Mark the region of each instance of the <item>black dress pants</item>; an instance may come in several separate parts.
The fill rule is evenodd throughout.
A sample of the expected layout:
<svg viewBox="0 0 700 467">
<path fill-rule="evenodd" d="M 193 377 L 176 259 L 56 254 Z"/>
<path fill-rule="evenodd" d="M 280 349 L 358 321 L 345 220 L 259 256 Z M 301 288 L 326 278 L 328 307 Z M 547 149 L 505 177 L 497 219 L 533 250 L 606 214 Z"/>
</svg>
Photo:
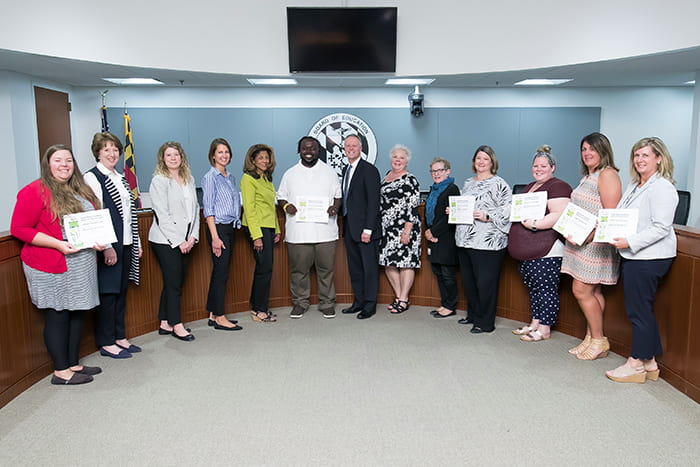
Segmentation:
<svg viewBox="0 0 700 467">
<path fill-rule="evenodd" d="M 253 311 L 260 312 L 267 312 L 269 309 L 269 298 L 273 267 L 273 253 L 275 229 L 262 227 L 262 235 L 263 249 L 259 252 L 254 249 L 252 249 L 256 263 L 250 298 L 250 303 Z M 250 243 L 252 248 L 253 242 L 251 238 Z"/>
<path fill-rule="evenodd" d="M 160 265 L 162 275 L 163 287 L 161 292 L 158 316 L 160 320 L 167 320 L 169 325 L 172 326 L 181 323 L 181 298 L 183 286 L 190 255 L 182 253 L 179 247 L 172 248 L 169 244 L 159 244 L 150 242 L 151 247 Z"/>
<path fill-rule="evenodd" d="M 122 255 L 117 260 L 121 265 L 121 274 L 119 286 L 119 293 L 100 293 L 100 303 L 96 309 L 95 322 L 95 340 L 98 347 L 114 345 L 117 340 L 121 340 L 126 338 L 125 320 L 126 302 L 126 296 L 128 288 L 128 281 L 132 255 L 134 253 L 132 245 L 125 245 L 122 250 Z"/>
<path fill-rule="evenodd" d="M 233 224 L 215 224 L 218 236 L 222 241 L 224 246 L 219 257 L 211 253 L 212 261 L 212 269 L 206 307 L 207 311 L 211 312 L 214 316 L 220 316 L 224 315 L 226 286 L 229 275 L 229 269 L 234 239 L 235 230 Z M 206 228 L 206 234 L 210 251 L 212 241 L 210 232 Z"/>
<path fill-rule="evenodd" d="M 431 263 L 431 269 L 436 278 L 441 298 L 441 306 L 449 310 L 454 311 L 456 310 L 458 299 L 458 295 L 455 270 L 455 266 Z"/>
<path fill-rule="evenodd" d="M 378 258 L 379 256 L 379 240 L 372 240 L 368 243 L 358 242 L 354 241 L 346 228 L 344 231 L 344 241 L 346 250 L 349 274 L 354 296 L 352 307 L 357 309 L 361 309 L 371 313 L 376 312 L 376 306 L 378 290 L 379 272 Z"/>
<path fill-rule="evenodd" d="M 494 330 L 495 326 L 496 309 L 499 287 L 500 274 L 506 250 L 481 250 L 457 247 L 461 275 L 468 303 L 468 310 L 473 319 L 474 325 L 487 332 Z"/>
<path fill-rule="evenodd" d="M 46 348 L 53 362 L 53 366 L 54 370 L 59 371 L 78 365 L 80 343 L 84 322 L 84 310 L 65 310 L 45 309 L 45 324 L 43 334 Z"/>
</svg>

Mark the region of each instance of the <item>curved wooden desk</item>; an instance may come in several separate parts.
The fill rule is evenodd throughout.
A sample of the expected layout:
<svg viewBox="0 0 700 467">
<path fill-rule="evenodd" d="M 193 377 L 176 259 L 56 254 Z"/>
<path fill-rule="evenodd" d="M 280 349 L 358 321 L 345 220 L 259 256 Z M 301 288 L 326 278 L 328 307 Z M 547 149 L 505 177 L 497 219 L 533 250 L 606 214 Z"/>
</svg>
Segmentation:
<svg viewBox="0 0 700 467">
<path fill-rule="evenodd" d="M 700 339 L 692 339 L 700 333 L 700 230 L 676 226 L 678 238 L 678 256 L 660 288 L 656 302 L 656 309 L 665 353 L 659 360 L 664 380 L 700 403 Z M 30 301 L 19 255 L 21 243 L 6 233 L 0 235 L 0 373 L 0 408 L 52 371 L 51 364 L 43 342 L 43 318 Z M 132 337 L 155 331 L 159 325 L 157 310 L 162 283 L 159 266 L 146 241 L 142 263 L 140 287 L 130 286 L 127 308 L 127 335 Z M 201 242 L 194 250 L 183 294 L 183 321 L 188 322 L 206 318 L 205 304 L 211 265 L 209 249 L 206 242 L 202 223 Z M 227 293 L 227 313 L 249 310 L 248 302 L 254 261 L 243 231 L 239 231 L 236 237 L 232 267 Z M 525 322 L 530 320 L 527 290 L 520 280 L 515 261 L 507 257 L 501 279 L 498 307 L 499 316 Z M 605 329 L 615 353 L 626 355 L 630 352 L 631 328 L 624 311 L 622 286 L 604 287 L 607 303 L 605 318 Z M 564 274 L 561 289 L 561 309 L 556 330 L 579 337 L 585 334 L 585 321 L 571 292 L 571 278 Z M 283 242 L 276 250 L 270 302 L 271 307 L 291 306 L 286 246 Z M 410 302 L 417 305 L 437 306 L 439 293 L 423 250 L 423 268 L 417 271 Z M 353 300 L 342 239 L 338 244 L 335 282 L 338 303 L 348 303 Z M 90 317 L 85 327 L 81 352 L 86 355 L 96 350 Z M 394 298 L 390 286 L 382 273 L 379 294 L 379 303 L 388 303 Z M 152 213 L 139 213 L 140 237 L 145 240 L 152 221 Z M 312 304 L 316 298 L 316 277 L 312 277 Z M 467 309 L 463 297 L 458 305 L 461 310 Z M 281 226 L 285 225 L 280 211 Z"/>
</svg>

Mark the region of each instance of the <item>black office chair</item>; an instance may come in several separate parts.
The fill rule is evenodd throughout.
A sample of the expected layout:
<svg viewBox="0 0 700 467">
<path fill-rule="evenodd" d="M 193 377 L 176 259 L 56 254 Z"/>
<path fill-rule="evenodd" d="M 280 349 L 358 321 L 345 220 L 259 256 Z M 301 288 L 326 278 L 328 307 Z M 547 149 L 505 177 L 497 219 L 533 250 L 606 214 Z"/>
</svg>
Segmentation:
<svg viewBox="0 0 700 467">
<path fill-rule="evenodd" d="M 513 184 L 512 194 L 519 194 L 524 192 L 524 188 L 528 185 L 524 184 L 515 184 L 514 186 Z"/>
<path fill-rule="evenodd" d="M 691 193 L 688 191 L 678 190 L 678 195 L 679 201 L 675 212 L 674 219 L 673 223 L 680 225 L 687 225 L 689 215 L 690 207 Z"/>
</svg>

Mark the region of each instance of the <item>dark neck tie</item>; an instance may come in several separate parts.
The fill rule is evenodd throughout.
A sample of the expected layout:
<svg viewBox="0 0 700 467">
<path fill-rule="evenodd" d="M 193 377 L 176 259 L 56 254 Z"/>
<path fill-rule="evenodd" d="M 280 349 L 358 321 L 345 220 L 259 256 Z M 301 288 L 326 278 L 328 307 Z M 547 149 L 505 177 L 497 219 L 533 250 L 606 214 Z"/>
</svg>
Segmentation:
<svg viewBox="0 0 700 467">
<path fill-rule="evenodd" d="M 347 216 L 347 198 L 352 169 L 353 165 L 348 165 L 345 175 L 345 178 L 343 182 L 343 216 Z"/>
</svg>

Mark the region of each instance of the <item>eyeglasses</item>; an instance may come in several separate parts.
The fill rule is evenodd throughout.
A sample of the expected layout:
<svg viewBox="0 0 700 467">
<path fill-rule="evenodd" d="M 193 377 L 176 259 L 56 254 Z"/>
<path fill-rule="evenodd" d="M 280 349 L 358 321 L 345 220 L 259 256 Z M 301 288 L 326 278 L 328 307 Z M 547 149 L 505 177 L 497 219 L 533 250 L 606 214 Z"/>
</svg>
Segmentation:
<svg viewBox="0 0 700 467">
<path fill-rule="evenodd" d="M 444 172 L 449 169 L 441 168 L 443 169 L 432 169 L 428 171 L 432 174 L 436 174 L 439 173 Z"/>
</svg>

